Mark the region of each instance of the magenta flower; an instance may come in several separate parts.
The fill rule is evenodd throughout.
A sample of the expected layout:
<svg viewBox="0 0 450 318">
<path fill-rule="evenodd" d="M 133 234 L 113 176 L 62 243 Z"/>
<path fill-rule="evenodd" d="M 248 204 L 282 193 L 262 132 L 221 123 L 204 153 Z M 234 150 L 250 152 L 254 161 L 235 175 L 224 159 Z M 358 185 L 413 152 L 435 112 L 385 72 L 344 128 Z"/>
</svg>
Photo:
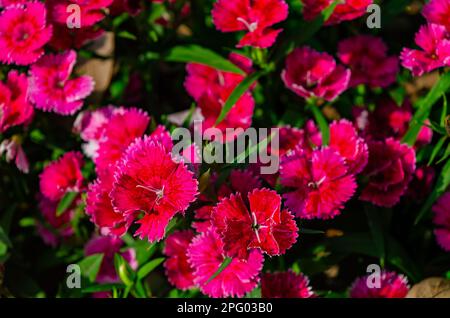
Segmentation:
<svg viewBox="0 0 450 318">
<path fill-rule="evenodd" d="M 257 248 L 271 256 L 283 254 L 295 243 L 298 236 L 298 229 L 291 213 L 287 210 L 281 210 L 281 197 L 274 191 L 266 189 L 256 189 L 247 195 L 248 203 L 248 207 L 241 194 L 232 195 L 228 198 L 222 199 L 212 211 L 211 220 L 212 225 L 217 228 L 218 233 L 222 239 L 224 244 L 224 254 L 230 257 L 237 257 L 245 260 L 248 256 L 249 250 Z"/>
<path fill-rule="evenodd" d="M 57 22 L 61 24 L 66 24 L 69 19 L 71 12 L 67 12 L 68 5 L 74 4 L 79 6 L 80 10 L 81 19 L 80 20 L 81 27 L 91 26 L 99 22 L 104 19 L 105 15 L 105 9 L 112 4 L 113 0 L 50 0 L 53 8 L 52 13 L 52 19 Z"/>
<path fill-rule="evenodd" d="M 255 288 L 260 280 L 259 274 L 263 266 L 264 257 L 259 250 L 252 250 L 246 260 L 233 259 L 229 265 L 219 274 L 213 279 L 209 281 L 211 277 L 219 268 L 225 259 L 223 248 L 224 244 L 212 226 L 210 229 L 196 236 L 188 248 L 187 252 L 189 264 L 194 271 L 194 281 L 203 293 L 211 297 L 217 298 L 224 297 L 241 297 Z"/>
<path fill-rule="evenodd" d="M 450 0 L 431 0 L 422 8 L 422 13 L 429 23 L 442 25 L 446 27 L 446 28 L 450 33 L 450 22 L 449 18 L 450 14 Z"/>
<path fill-rule="evenodd" d="M 442 67 L 450 65 L 450 40 L 449 35 L 444 26 L 433 24 L 429 24 L 421 27 L 416 35 L 415 40 L 416 44 L 423 50 L 404 48 L 400 56 L 402 62 L 402 66 L 412 71 L 414 76 L 420 76 L 433 70 Z"/>
<path fill-rule="evenodd" d="M 10 5 L 17 4 L 22 4 L 28 1 L 29 0 L 0 0 L 0 7 L 6 7 Z"/>
<path fill-rule="evenodd" d="M 10 127 L 28 123 L 32 118 L 34 111 L 32 106 L 28 100 L 28 84 L 27 77 L 23 74 L 21 74 L 13 70 L 8 73 L 6 84 L 0 81 L 0 133 L 4 132 Z"/>
<path fill-rule="evenodd" d="M 247 31 L 246 35 L 239 41 L 238 47 L 251 46 L 261 48 L 267 48 L 273 45 L 278 35 L 283 29 L 275 29 L 269 28 L 275 24 L 285 20 L 288 15 L 288 6 L 284 0 L 218 0 L 214 5 L 212 12 L 213 22 L 217 29 L 223 32 L 228 32 Z"/>
<path fill-rule="evenodd" d="M 380 279 L 380 286 L 374 286 L 370 285 L 376 283 L 376 279 L 372 277 L 368 276 L 361 277 L 355 280 L 351 287 L 350 292 L 350 297 L 353 298 L 405 298 L 409 290 L 408 282 L 406 277 L 400 274 L 393 272 L 382 271 Z"/>
<path fill-rule="evenodd" d="M 46 10 L 43 3 L 38 2 L 27 2 L 21 5 L 13 5 L 6 8 L 0 13 L 0 48 L 0 62 L 9 64 L 28 65 L 34 62 L 44 54 L 43 46 L 49 41 L 52 35 L 52 27 L 46 25 Z"/>
<path fill-rule="evenodd" d="M 45 197 L 53 201 L 58 201 L 68 192 L 80 192 L 82 187 L 83 177 L 81 172 L 81 168 L 83 165 L 82 153 L 73 151 L 74 152 L 68 152 L 62 156 L 62 157 L 46 166 L 40 176 L 40 191 Z"/>
<path fill-rule="evenodd" d="M 343 207 L 344 203 L 350 199 L 354 193 L 356 188 L 356 183 L 353 175 L 349 173 L 348 168 L 343 157 L 331 148 L 325 148 L 314 150 L 311 155 L 299 148 L 297 150 L 289 154 L 282 159 L 280 170 L 281 180 L 281 184 L 291 190 L 283 195 L 286 200 L 286 205 L 299 217 L 309 219 L 315 218 L 328 219 L 338 215 Z"/>
<path fill-rule="evenodd" d="M 238 193 L 245 196 L 254 189 L 261 188 L 261 181 L 249 170 L 232 170 L 227 180 L 221 184 L 217 192 L 217 197 L 219 201 L 223 198 L 227 197 L 234 193 Z"/>
<path fill-rule="evenodd" d="M 415 170 L 415 151 L 409 146 L 391 138 L 381 141 L 372 141 L 368 143 L 369 147 L 369 161 L 363 173 L 368 179 L 368 183 L 361 193 L 360 200 L 367 201 L 379 206 L 386 207 L 392 207 L 397 203 L 405 192 Z"/>
<path fill-rule="evenodd" d="M 313 97 L 318 97 L 323 98 L 328 101 L 332 101 L 340 94 L 347 89 L 350 80 L 351 72 L 340 65 L 336 65 L 336 62 L 333 57 L 326 53 L 320 53 L 308 47 L 302 47 L 294 50 L 286 59 L 286 66 L 281 75 L 286 87 L 298 95 L 306 99 Z"/>
<path fill-rule="evenodd" d="M 302 274 L 296 274 L 290 270 L 286 272 L 267 273 L 263 274 L 261 284 L 261 294 L 262 298 L 308 298 L 315 297 L 314 293 L 309 285 L 309 281 L 308 277 Z"/>
<path fill-rule="evenodd" d="M 195 286 L 194 281 L 193 270 L 188 262 L 187 251 L 189 245 L 194 237 L 194 232 L 191 230 L 186 230 L 184 231 L 177 231 L 168 236 L 165 242 L 165 246 L 163 252 L 167 257 L 164 263 L 166 276 L 168 277 L 169 282 L 177 288 L 183 290 L 189 289 Z"/>
<path fill-rule="evenodd" d="M 417 168 L 411 181 L 408 187 L 407 193 L 408 199 L 412 200 L 416 202 L 421 202 L 425 200 L 428 196 L 432 190 L 435 178 L 435 171 L 434 167 L 424 165 Z"/>
<path fill-rule="evenodd" d="M 337 5 L 330 18 L 326 21 L 325 25 L 331 25 L 340 23 L 344 21 L 348 21 L 353 20 L 364 15 L 366 12 L 368 6 L 373 3 L 373 0 L 348 0 L 344 2 Z M 334 0 L 302 0 L 303 6 L 303 15 L 305 20 L 310 21 L 316 18 L 321 12 L 332 4 Z"/>
<path fill-rule="evenodd" d="M 91 94 L 94 88 L 94 80 L 89 76 L 81 76 L 73 79 L 69 79 L 76 61 L 76 52 L 72 50 L 56 55 L 50 54 L 42 57 L 39 61 L 32 65 L 30 71 L 30 96 L 37 108 L 46 111 L 52 111 L 62 115 L 70 115 L 74 113 L 82 107 L 84 98 Z"/>
<path fill-rule="evenodd" d="M 166 227 L 175 214 L 184 212 L 188 207 L 190 203 L 194 201 L 197 194 L 198 182 L 184 164 L 174 162 L 170 154 L 164 146 L 148 136 L 143 139 L 137 139 L 126 151 L 115 173 L 113 187 L 110 195 L 114 209 L 118 212 L 124 214 L 126 218 L 136 220 L 141 225 L 136 233 L 141 239 L 145 237 L 151 242 L 161 240 L 164 236 Z M 143 212 L 143 217 L 137 220 L 138 212 Z"/>
<path fill-rule="evenodd" d="M 440 197 L 432 209 L 434 213 L 433 223 L 438 227 L 434 231 L 438 243 L 445 251 L 450 252 L 450 192 L 446 192 Z"/>
<path fill-rule="evenodd" d="M 214 207 L 210 205 L 205 205 L 195 211 L 195 220 L 192 224 L 192 227 L 199 233 L 207 231 L 211 226 L 211 217 L 212 211 Z"/>
<path fill-rule="evenodd" d="M 381 38 L 369 35 L 359 35 L 354 37 L 343 40 L 339 43 L 338 55 L 341 62 L 349 67 L 351 71 L 351 75 L 350 86 L 353 87 L 362 84 L 366 84 L 372 87 L 386 87 L 395 82 L 398 71 L 398 58 L 395 56 L 387 56 L 387 46 Z"/>
</svg>

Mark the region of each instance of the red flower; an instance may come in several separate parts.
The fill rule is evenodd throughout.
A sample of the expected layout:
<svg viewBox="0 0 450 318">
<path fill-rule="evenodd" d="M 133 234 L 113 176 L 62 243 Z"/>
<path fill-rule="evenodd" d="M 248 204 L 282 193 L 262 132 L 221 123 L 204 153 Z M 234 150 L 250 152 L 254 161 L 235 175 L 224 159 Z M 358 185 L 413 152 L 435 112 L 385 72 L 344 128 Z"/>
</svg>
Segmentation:
<svg viewBox="0 0 450 318">
<path fill-rule="evenodd" d="M 247 195 L 249 206 L 248 208 L 240 194 L 232 195 L 228 198 L 222 199 L 213 210 L 211 218 L 212 223 L 217 229 L 224 242 L 224 250 L 226 255 L 230 257 L 236 257 L 243 259 L 248 257 L 249 249 L 258 248 L 269 255 L 279 255 L 283 253 L 294 244 L 298 236 L 298 229 L 291 213 L 287 210 L 281 211 L 281 197 L 274 191 L 266 189 L 256 189 Z"/>
<path fill-rule="evenodd" d="M 212 12 L 213 22 L 218 30 L 225 32 L 247 31 L 248 32 L 239 42 L 238 47 L 251 46 L 262 48 L 267 48 L 273 45 L 278 35 L 283 30 L 279 29 L 276 30 L 269 27 L 286 19 L 288 15 L 288 6 L 285 1 L 281 0 L 218 0 L 214 5 Z"/>
<path fill-rule="evenodd" d="M 330 18 L 326 21 L 326 25 L 329 25 L 341 23 L 343 21 L 347 21 L 355 19 L 365 14 L 368 6 L 373 3 L 373 0 L 346 0 L 345 2 L 337 5 Z M 315 19 L 321 12 L 332 4 L 334 0 L 302 0 L 303 6 L 303 13 L 305 20 L 309 21 Z"/>
<path fill-rule="evenodd" d="M 302 274 L 296 274 L 290 270 L 286 272 L 266 273 L 262 276 L 261 291 L 262 298 L 310 298 L 315 296 L 311 289 L 309 285 L 309 278 Z"/>
<path fill-rule="evenodd" d="M 188 262 L 187 253 L 186 253 L 189 245 L 194 237 L 194 232 L 191 230 L 181 231 L 175 232 L 168 236 L 165 242 L 165 246 L 163 252 L 167 257 L 164 263 L 166 276 L 168 277 L 169 282 L 177 288 L 183 290 L 189 289 L 195 286 L 194 281 L 193 270 Z"/>
<path fill-rule="evenodd" d="M 416 159 L 414 150 L 407 145 L 393 139 L 389 138 L 384 141 L 375 141 L 369 142 L 369 161 L 363 173 L 369 180 L 367 185 L 362 191 L 360 199 L 364 201 L 368 201 L 376 205 L 386 207 L 392 207 L 398 202 L 406 190 L 415 170 L 415 163 Z"/>
</svg>

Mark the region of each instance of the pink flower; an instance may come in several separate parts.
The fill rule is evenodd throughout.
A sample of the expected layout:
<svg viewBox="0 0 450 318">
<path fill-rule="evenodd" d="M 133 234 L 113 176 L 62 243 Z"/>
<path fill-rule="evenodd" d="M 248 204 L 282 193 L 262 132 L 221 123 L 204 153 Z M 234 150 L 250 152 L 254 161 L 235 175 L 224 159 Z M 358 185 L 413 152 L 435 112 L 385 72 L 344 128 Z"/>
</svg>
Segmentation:
<svg viewBox="0 0 450 318">
<path fill-rule="evenodd" d="M 80 13 L 81 17 L 80 21 L 81 27 L 91 26 L 99 22 L 104 19 L 105 15 L 105 9 L 112 4 L 113 0 L 51 0 L 52 6 L 53 7 L 52 14 L 52 19 L 60 24 L 66 24 L 69 19 L 72 12 L 67 10 L 69 5 L 78 5 L 80 9 Z"/>
<path fill-rule="evenodd" d="M 181 231 L 175 232 L 168 236 L 165 242 L 165 246 L 163 252 L 167 257 L 164 263 L 166 276 L 168 277 L 169 282 L 177 288 L 183 290 L 189 289 L 195 286 L 194 281 L 193 270 L 189 264 L 186 251 L 187 251 L 189 245 L 194 237 L 194 232 L 191 230 Z"/>
<path fill-rule="evenodd" d="M 286 66 L 282 73 L 282 79 L 286 86 L 288 88 L 298 95 L 307 99 L 313 97 L 319 97 L 331 101 L 347 89 L 351 74 L 350 70 L 346 69 L 342 65 L 337 65 L 333 57 L 326 53 L 320 53 L 308 47 L 302 47 L 294 50 L 286 59 Z"/>
<path fill-rule="evenodd" d="M 138 0 L 113 0 L 113 3 L 110 8 L 112 15 L 119 15 L 125 12 L 126 12 L 131 15 L 134 16 L 140 13 L 142 9 L 142 3 Z"/>
<path fill-rule="evenodd" d="M 29 0 L 0 0 L 0 7 L 6 7 L 10 5 L 17 4 L 22 4 L 28 1 Z"/>
<path fill-rule="evenodd" d="M 405 298 L 409 290 L 408 282 L 406 277 L 400 274 L 393 272 L 382 271 L 380 279 L 380 286 L 372 286 L 368 284 L 375 284 L 376 282 L 374 278 L 367 276 L 361 277 L 355 280 L 351 287 L 350 294 L 350 298 Z"/>
<path fill-rule="evenodd" d="M 136 270 L 138 266 L 136 255 L 135 249 L 129 248 L 122 252 L 121 251 L 123 244 L 122 239 L 110 236 L 98 236 L 90 239 L 86 244 L 84 250 L 85 255 L 87 256 L 95 254 L 103 254 L 103 258 L 96 279 L 96 283 L 117 283 L 121 281 L 117 274 L 114 264 L 114 256 L 116 253 L 122 256 L 128 263 L 132 269 Z"/>
<path fill-rule="evenodd" d="M 217 228 L 217 232 L 223 240 L 225 255 L 242 259 L 247 259 L 249 250 L 257 248 L 271 256 L 283 254 L 295 243 L 298 236 L 298 229 L 291 213 L 287 210 L 281 210 L 281 197 L 274 191 L 266 189 L 256 189 L 247 195 L 248 203 L 248 207 L 241 194 L 232 195 L 228 198 L 222 199 L 212 211 L 211 220 L 213 226 Z"/>
<path fill-rule="evenodd" d="M 211 216 L 213 208 L 213 206 L 209 205 L 207 205 L 200 208 L 195 211 L 195 220 L 192 224 L 192 227 L 198 232 L 204 232 L 208 230 L 211 226 Z"/>
<path fill-rule="evenodd" d="M 113 176 L 110 174 L 106 174 L 89 185 L 86 198 L 86 214 L 89 215 L 92 222 L 99 227 L 102 235 L 112 235 L 121 236 L 126 232 L 131 223 L 132 222 L 126 220 L 123 214 L 114 211 L 109 194 L 112 189 Z"/>
<path fill-rule="evenodd" d="M 368 6 L 373 3 L 373 0 L 348 0 L 344 2 L 337 5 L 330 18 L 326 21 L 326 25 L 329 25 L 341 23 L 342 21 L 346 21 L 353 20 L 365 14 Z M 302 0 L 303 6 L 303 13 L 305 20 L 310 21 L 316 18 L 321 12 L 332 4 L 334 0 Z"/>
<path fill-rule="evenodd" d="M 194 200 L 197 194 L 198 183 L 183 163 L 177 163 L 172 160 L 171 155 L 164 146 L 148 136 L 143 139 L 137 139 L 127 150 L 115 173 L 115 179 L 111 193 L 112 203 L 115 210 L 125 215 L 126 218 L 136 220 L 139 212 L 143 212 L 143 217 L 136 222 L 141 225 L 136 233 L 141 239 L 145 237 L 150 241 L 160 241 L 164 236 L 166 227 L 176 213 L 183 213 Z"/>
<path fill-rule="evenodd" d="M 43 195 L 49 199 L 54 201 L 58 201 L 68 192 L 80 192 L 82 186 L 83 178 L 81 171 L 81 168 L 83 164 L 82 154 L 78 152 L 68 152 L 62 156 L 62 157 L 46 166 L 40 176 L 40 190 Z"/>
<path fill-rule="evenodd" d="M 251 171 L 247 170 L 232 170 L 226 182 L 222 183 L 217 192 L 218 201 L 225 197 L 227 197 L 234 193 L 238 193 L 245 196 L 254 189 L 261 188 L 261 182 Z"/>
<path fill-rule="evenodd" d="M 52 33 L 52 26 L 46 26 L 46 10 L 43 4 L 39 2 L 27 2 L 22 5 L 13 5 L 6 8 L 0 13 L 0 48 L 0 62 L 9 64 L 28 65 L 34 62 L 44 54 L 43 46 L 50 40 Z"/>
<path fill-rule="evenodd" d="M 247 31 L 246 35 L 239 42 L 238 47 L 249 46 L 264 48 L 272 46 L 282 29 L 272 29 L 271 26 L 285 20 L 288 15 L 288 6 L 285 1 L 281 0 L 218 0 L 214 5 L 212 12 L 213 22 L 217 29 L 223 32 Z"/>
<path fill-rule="evenodd" d="M 27 97 L 28 84 L 26 76 L 13 70 L 8 73 L 7 81 L 6 83 L 0 82 L 0 133 L 5 132 L 8 128 L 29 122 L 33 114 L 33 107 L 28 101 Z"/>
<path fill-rule="evenodd" d="M 434 231 L 438 243 L 445 251 L 450 252 L 450 192 L 446 192 L 440 197 L 432 209 L 434 213 L 433 223 L 438 227 Z"/>
<path fill-rule="evenodd" d="M 366 84 L 372 87 L 386 87 L 395 82 L 398 71 L 398 58 L 395 56 L 387 56 L 387 47 L 381 38 L 369 35 L 360 35 L 343 40 L 339 44 L 338 56 L 342 63 L 348 66 L 351 70 L 351 75 L 350 86 L 353 87 L 362 84 Z"/>
<path fill-rule="evenodd" d="M 287 206 L 299 217 L 309 219 L 315 218 L 328 219 L 338 215 L 343 207 L 344 203 L 350 199 L 354 193 L 356 188 L 356 183 L 353 175 L 349 174 L 347 165 L 344 158 L 331 148 L 324 148 L 315 150 L 309 155 L 303 149 L 298 148 L 297 150 L 289 154 L 282 159 L 280 170 L 281 180 L 282 185 L 292 190 L 284 194 Z"/>
<path fill-rule="evenodd" d="M 437 24 L 445 26 L 450 33 L 450 22 L 449 18 L 450 14 L 450 0 L 431 0 L 422 8 L 422 13 L 429 23 Z"/>
<path fill-rule="evenodd" d="M 309 285 L 309 281 L 308 277 L 302 274 L 296 274 L 290 270 L 286 272 L 266 273 L 262 276 L 261 290 L 262 298 L 310 298 L 316 296 Z"/>
<path fill-rule="evenodd" d="M 259 281 L 259 274 L 262 268 L 264 259 L 260 251 L 256 250 L 252 250 L 246 260 L 233 259 L 229 265 L 219 274 L 215 278 L 208 282 L 212 275 L 215 274 L 225 259 L 223 248 L 223 243 L 213 227 L 208 230 L 200 234 L 194 238 L 187 251 L 188 261 L 194 271 L 194 281 L 203 293 L 211 297 L 217 298 L 222 297 L 241 297 L 255 288 Z"/>
<path fill-rule="evenodd" d="M 429 24 L 421 27 L 416 35 L 415 40 L 416 44 L 423 50 L 404 48 L 400 56 L 403 67 L 411 70 L 414 76 L 420 76 L 433 70 L 442 67 L 450 65 L 450 40 L 449 35 L 444 26 L 433 24 Z"/>
<path fill-rule="evenodd" d="M 368 183 L 361 193 L 360 200 L 367 201 L 379 206 L 386 207 L 392 207 L 397 203 L 405 192 L 415 170 L 415 151 L 406 144 L 402 144 L 392 138 L 389 138 L 384 141 L 372 141 L 368 143 L 369 147 L 369 161 L 363 173 L 368 179 Z"/>
<path fill-rule="evenodd" d="M 131 108 L 127 109 L 123 108 L 116 112 L 114 110 L 114 115 L 100 128 L 102 136 L 98 146 L 97 155 L 94 160 L 96 167 L 97 174 L 101 176 L 104 174 L 112 173 L 116 164 L 126 149 L 137 137 L 141 137 L 147 128 L 150 118 L 146 112 L 135 108 Z"/>
<path fill-rule="evenodd" d="M 428 196 L 432 190 L 434 179 L 435 181 L 435 170 L 433 167 L 424 165 L 425 166 L 418 167 L 415 172 L 413 178 L 410 183 L 408 187 L 407 194 L 408 198 L 416 202 L 420 202 L 425 200 Z"/>
<path fill-rule="evenodd" d="M 51 54 L 44 56 L 37 62 L 31 66 L 30 73 L 30 96 L 37 108 L 46 111 L 53 111 L 62 115 L 71 115 L 81 108 L 83 104 L 83 99 L 89 95 L 93 91 L 94 85 L 93 79 L 89 76 L 81 76 L 73 79 L 69 79 L 76 61 L 76 52 L 72 50 L 61 54 L 55 55 Z"/>
<path fill-rule="evenodd" d="M 53 35 L 48 45 L 57 50 L 79 49 L 88 43 L 98 38 L 104 34 L 104 30 L 96 26 L 85 27 L 70 29 L 65 25 L 54 23 L 53 26 Z"/>
<path fill-rule="evenodd" d="M 26 174 L 29 172 L 29 163 L 25 153 L 20 142 L 14 137 L 9 140 L 5 138 L 0 144 L 0 157 L 5 153 L 7 162 L 14 160 L 16 167 L 22 172 Z"/>
</svg>

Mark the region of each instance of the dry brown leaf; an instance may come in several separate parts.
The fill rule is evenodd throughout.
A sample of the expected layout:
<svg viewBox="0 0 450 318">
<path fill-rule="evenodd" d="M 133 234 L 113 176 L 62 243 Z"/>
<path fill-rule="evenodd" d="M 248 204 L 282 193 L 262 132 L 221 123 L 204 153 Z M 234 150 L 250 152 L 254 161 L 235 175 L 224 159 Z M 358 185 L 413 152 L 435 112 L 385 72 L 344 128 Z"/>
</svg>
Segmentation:
<svg viewBox="0 0 450 318">
<path fill-rule="evenodd" d="M 424 280 L 413 286 L 410 290 L 406 297 L 409 298 L 450 298 L 450 280 L 444 278 L 438 277 L 432 277 Z"/>
</svg>

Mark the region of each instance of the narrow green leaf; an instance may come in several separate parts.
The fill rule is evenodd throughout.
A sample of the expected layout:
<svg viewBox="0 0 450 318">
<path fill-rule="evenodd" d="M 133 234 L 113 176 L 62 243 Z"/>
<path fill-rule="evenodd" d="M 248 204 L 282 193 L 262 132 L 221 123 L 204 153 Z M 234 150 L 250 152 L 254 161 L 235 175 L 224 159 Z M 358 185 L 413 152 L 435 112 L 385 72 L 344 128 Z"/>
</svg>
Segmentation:
<svg viewBox="0 0 450 318">
<path fill-rule="evenodd" d="M 67 192 L 58 204 L 56 212 L 57 216 L 59 216 L 63 214 L 72 204 L 78 195 L 78 193 L 76 192 Z"/>
<path fill-rule="evenodd" d="M 127 39 L 135 41 L 137 40 L 137 37 L 133 34 L 127 31 L 119 31 L 121 32 L 117 33 L 117 36 L 121 38 Z"/>
<path fill-rule="evenodd" d="M 4 230 L 3 229 L 1 225 L 0 227 L 0 241 L 4 243 L 5 243 L 6 246 L 11 247 L 12 247 L 12 244 L 10 240 Z"/>
<path fill-rule="evenodd" d="M 443 128 L 444 126 L 444 132 L 445 130 L 445 123 L 447 115 L 448 107 L 447 98 L 445 94 L 443 96 L 443 108 L 442 108 L 440 124 Z"/>
<path fill-rule="evenodd" d="M 81 275 L 89 279 L 90 282 L 94 282 L 96 278 L 102 262 L 104 254 L 95 254 L 88 256 L 87 256 L 77 264 L 80 266 L 81 271 Z"/>
<path fill-rule="evenodd" d="M 438 142 L 433 149 L 429 160 L 427 165 L 430 166 L 433 162 L 447 139 L 447 136 L 442 136 Z"/>
<path fill-rule="evenodd" d="M 137 274 L 138 280 L 140 280 L 144 278 L 149 274 L 165 260 L 165 258 L 157 258 L 155 259 L 150 261 L 142 267 L 139 270 Z"/>
<path fill-rule="evenodd" d="M 228 60 L 220 55 L 210 50 L 197 45 L 188 45 L 186 46 L 177 46 L 173 48 L 164 56 L 164 60 L 170 62 L 176 62 L 187 63 L 191 62 L 206 65 L 214 68 L 220 70 L 238 74 L 245 75 L 245 72 Z"/>
<path fill-rule="evenodd" d="M 418 107 L 411 122 L 410 126 L 407 132 L 403 138 L 403 142 L 411 146 L 415 144 L 417 137 L 424 122 L 428 118 L 434 104 L 445 94 L 450 87 L 450 72 L 442 75 L 438 81 L 425 97 L 418 102 Z"/>
<path fill-rule="evenodd" d="M 134 272 L 127 262 L 121 255 L 116 253 L 114 256 L 114 262 L 116 271 L 118 275 L 124 284 L 128 287 L 128 286 L 132 286 L 134 283 L 134 279 L 135 275 Z"/>
<path fill-rule="evenodd" d="M 261 76 L 267 72 L 265 71 L 259 71 L 251 74 L 244 79 L 232 92 L 225 103 L 216 121 L 215 125 L 218 125 L 227 115 L 232 108 L 238 101 L 244 93 L 248 91 L 253 84 Z"/>
<path fill-rule="evenodd" d="M 315 105 L 310 104 L 310 108 L 312 111 L 320 130 L 322 135 L 322 145 L 325 146 L 329 144 L 330 136 L 329 126 L 328 123 L 320 109 Z"/>
<path fill-rule="evenodd" d="M 371 206 L 366 205 L 365 210 L 369 227 L 370 229 L 373 241 L 378 253 L 378 255 L 381 261 L 381 265 L 384 265 L 385 255 L 385 242 L 382 221 L 380 215 L 379 216 L 380 211 L 376 209 Z"/>
<path fill-rule="evenodd" d="M 205 285 L 212 281 L 215 278 L 224 270 L 230 265 L 233 259 L 229 257 L 226 257 L 216 272 L 209 278 L 205 284 Z"/>
<path fill-rule="evenodd" d="M 447 146 L 447 147 L 444 154 L 438 161 L 436 164 L 439 164 L 444 161 L 450 157 L 450 142 Z"/>
<path fill-rule="evenodd" d="M 305 228 L 300 228 L 299 233 L 304 234 L 325 234 L 325 232 L 320 230 L 309 229 Z"/>
<path fill-rule="evenodd" d="M 230 165 L 238 163 L 243 163 L 250 156 L 254 153 L 258 151 L 259 152 L 261 152 L 266 149 L 274 135 L 276 135 L 274 131 L 272 134 L 255 145 L 252 145 L 248 148 L 247 148 L 245 152 L 241 153 L 232 160 L 234 161 Z"/>
<path fill-rule="evenodd" d="M 113 290 L 113 288 L 117 288 L 122 289 L 120 288 L 125 288 L 125 285 L 118 283 L 112 283 L 108 284 L 96 284 L 82 289 L 82 293 L 89 293 L 104 292 Z"/>
</svg>

